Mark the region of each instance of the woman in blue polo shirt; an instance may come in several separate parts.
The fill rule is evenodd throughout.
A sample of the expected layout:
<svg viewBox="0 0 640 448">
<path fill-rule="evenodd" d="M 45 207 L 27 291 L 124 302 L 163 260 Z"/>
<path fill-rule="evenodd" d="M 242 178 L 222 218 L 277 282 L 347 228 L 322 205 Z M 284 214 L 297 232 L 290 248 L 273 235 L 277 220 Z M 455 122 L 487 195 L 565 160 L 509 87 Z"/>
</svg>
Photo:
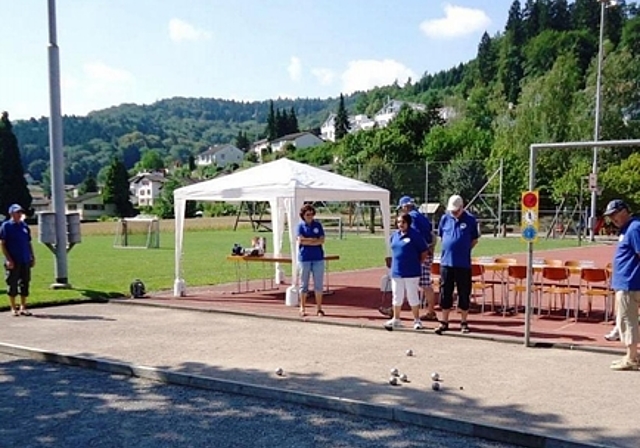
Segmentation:
<svg viewBox="0 0 640 448">
<path fill-rule="evenodd" d="M 414 329 L 419 330 L 423 328 L 419 315 L 419 309 L 420 301 L 419 294 L 422 265 L 428 254 L 428 247 L 422 235 L 411 227 L 412 217 L 407 213 L 401 213 L 397 218 L 398 230 L 391 235 L 390 244 L 392 257 L 391 262 L 391 276 L 393 317 L 383 325 L 388 331 L 401 326 L 400 314 L 405 295 L 413 313 L 414 321 Z"/>
<path fill-rule="evenodd" d="M 323 246 L 325 238 L 325 234 L 321 223 L 315 219 L 316 210 L 312 205 L 307 204 L 301 208 L 300 213 L 301 221 L 297 228 L 297 238 L 299 249 L 299 262 L 301 273 L 300 308 L 300 315 L 305 316 L 306 301 L 309 289 L 309 283 L 311 275 L 313 275 L 314 290 L 314 294 L 316 306 L 316 314 L 323 317 L 325 314 L 322 308 L 324 269 L 324 255 Z"/>
</svg>

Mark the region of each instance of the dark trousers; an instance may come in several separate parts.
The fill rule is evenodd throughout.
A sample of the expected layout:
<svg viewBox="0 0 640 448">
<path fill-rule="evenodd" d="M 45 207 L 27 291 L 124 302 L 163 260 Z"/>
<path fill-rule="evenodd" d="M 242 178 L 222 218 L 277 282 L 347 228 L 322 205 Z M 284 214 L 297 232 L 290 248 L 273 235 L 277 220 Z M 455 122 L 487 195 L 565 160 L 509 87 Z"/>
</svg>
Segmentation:
<svg viewBox="0 0 640 448">
<path fill-rule="evenodd" d="M 13 269 L 6 269 L 6 282 L 8 286 L 8 296 L 13 297 L 18 295 L 25 297 L 29 297 L 29 288 L 31 269 L 30 264 L 19 263 L 14 265 Z"/>
<path fill-rule="evenodd" d="M 471 268 L 465 268 L 445 266 L 441 266 L 441 291 L 440 304 L 442 309 L 447 310 L 452 308 L 453 304 L 453 296 L 454 286 L 457 290 L 458 298 L 458 308 L 464 311 L 468 311 L 470 307 L 470 300 L 472 283 Z"/>
</svg>

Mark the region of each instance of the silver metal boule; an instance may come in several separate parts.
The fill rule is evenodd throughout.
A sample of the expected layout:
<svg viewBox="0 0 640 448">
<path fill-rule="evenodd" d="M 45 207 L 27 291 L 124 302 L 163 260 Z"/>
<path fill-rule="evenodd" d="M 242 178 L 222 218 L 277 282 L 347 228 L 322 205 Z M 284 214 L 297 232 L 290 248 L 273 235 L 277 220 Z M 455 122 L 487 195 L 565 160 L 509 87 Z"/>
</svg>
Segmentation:
<svg viewBox="0 0 640 448">
<path fill-rule="evenodd" d="M 413 356 L 413 350 L 409 349 L 406 351 L 406 355 L 410 357 Z"/>
<path fill-rule="evenodd" d="M 400 380 L 403 382 L 408 382 L 408 378 L 407 374 L 403 374 L 401 375 L 400 376 Z"/>
<path fill-rule="evenodd" d="M 390 374 L 395 377 L 399 376 L 399 372 L 397 368 L 393 368 L 390 370 Z"/>
<path fill-rule="evenodd" d="M 440 377 L 438 373 L 437 372 L 433 372 L 431 375 L 431 379 L 436 382 L 440 380 Z"/>
<path fill-rule="evenodd" d="M 440 383 L 438 382 L 433 382 L 431 387 L 432 387 L 433 390 L 436 391 L 440 390 Z"/>
<path fill-rule="evenodd" d="M 389 384 L 390 384 L 394 386 L 398 385 L 398 378 L 395 376 L 391 376 L 389 380 Z"/>
<path fill-rule="evenodd" d="M 275 375 L 282 376 L 284 374 L 284 370 L 282 368 L 278 368 L 275 373 L 277 374 Z"/>
</svg>

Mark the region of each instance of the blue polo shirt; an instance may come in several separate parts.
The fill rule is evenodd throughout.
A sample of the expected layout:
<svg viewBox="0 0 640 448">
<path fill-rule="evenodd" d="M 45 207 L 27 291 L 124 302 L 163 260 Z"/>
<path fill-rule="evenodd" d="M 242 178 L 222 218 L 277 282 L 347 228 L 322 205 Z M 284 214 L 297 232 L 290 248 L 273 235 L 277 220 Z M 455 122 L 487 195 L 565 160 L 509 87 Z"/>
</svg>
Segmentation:
<svg viewBox="0 0 640 448">
<path fill-rule="evenodd" d="M 31 261 L 31 251 L 30 247 L 31 237 L 30 230 L 27 225 L 27 224 L 22 221 L 16 222 L 12 220 L 6 220 L 0 227 L 0 240 L 4 240 L 3 241 L 13 262 L 17 264 L 29 264 Z"/>
<path fill-rule="evenodd" d="M 297 231 L 297 236 L 308 238 L 319 238 L 325 236 L 323 228 L 320 222 L 313 220 L 310 225 L 305 223 L 307 222 L 302 221 L 298 224 Z M 324 259 L 324 252 L 322 246 L 311 246 L 299 245 L 299 261 L 303 262 L 310 261 L 319 261 Z"/>
<path fill-rule="evenodd" d="M 617 291 L 640 291 L 640 219 L 636 218 L 632 218 L 624 227 L 620 229 L 619 242 L 617 246 L 613 261 L 612 288 Z"/>
<path fill-rule="evenodd" d="M 390 244 L 392 257 L 391 276 L 394 278 L 403 278 L 420 277 L 421 273 L 421 254 L 427 250 L 427 245 L 422 235 L 410 227 L 405 235 L 398 230 L 392 234 L 390 240 Z"/>
<path fill-rule="evenodd" d="M 441 219 L 439 224 L 438 231 L 442 246 L 441 261 L 441 266 L 465 268 L 471 268 L 471 259 L 472 241 L 479 238 L 477 219 L 466 211 L 457 219 L 449 213 L 444 214 Z"/>
<path fill-rule="evenodd" d="M 415 208 L 408 212 L 412 219 L 411 227 L 420 233 L 423 237 L 428 246 L 432 243 L 433 239 L 433 233 L 432 235 L 433 228 L 430 220 L 417 210 Z"/>
</svg>

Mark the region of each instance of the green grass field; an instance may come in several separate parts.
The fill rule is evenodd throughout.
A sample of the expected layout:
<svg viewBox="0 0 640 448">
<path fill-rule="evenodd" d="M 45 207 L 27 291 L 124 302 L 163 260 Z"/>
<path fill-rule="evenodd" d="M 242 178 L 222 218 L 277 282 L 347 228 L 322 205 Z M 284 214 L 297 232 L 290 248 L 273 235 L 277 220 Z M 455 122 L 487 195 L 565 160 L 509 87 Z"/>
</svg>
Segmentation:
<svg viewBox="0 0 640 448">
<path fill-rule="evenodd" d="M 83 242 L 72 249 L 69 255 L 69 280 L 74 289 L 69 290 L 50 290 L 49 285 L 54 281 L 54 256 L 44 245 L 34 241 L 37 259 L 37 265 L 33 271 L 32 292 L 29 300 L 31 304 L 64 303 L 77 299 L 83 300 L 113 297 L 128 293 L 129 284 L 135 278 L 142 279 L 149 290 L 172 289 L 174 274 L 174 237 L 172 232 L 161 232 L 161 249 L 113 249 L 113 235 L 83 235 Z M 188 231 L 184 238 L 183 272 L 188 286 L 227 283 L 235 280 L 235 264 L 225 260 L 235 242 L 247 246 L 255 233 L 249 230 L 201 230 Z M 348 234 L 345 239 L 328 238 L 325 247 L 326 253 L 339 254 L 342 260 L 332 263 L 332 272 L 384 266 L 385 249 L 382 236 Z M 474 252 L 476 256 L 524 252 L 527 246 L 518 238 L 498 239 L 488 236 L 481 240 Z M 577 246 L 576 240 L 562 240 L 542 240 L 536 244 L 536 250 Z M 271 244 L 270 234 L 261 232 L 260 236 L 266 236 Z M 7 302 L 3 302 L 1 307 L 6 309 Z M 260 274 L 259 270 L 253 270 L 256 275 Z M 0 294 L 7 294 L 2 288 Z"/>
</svg>

